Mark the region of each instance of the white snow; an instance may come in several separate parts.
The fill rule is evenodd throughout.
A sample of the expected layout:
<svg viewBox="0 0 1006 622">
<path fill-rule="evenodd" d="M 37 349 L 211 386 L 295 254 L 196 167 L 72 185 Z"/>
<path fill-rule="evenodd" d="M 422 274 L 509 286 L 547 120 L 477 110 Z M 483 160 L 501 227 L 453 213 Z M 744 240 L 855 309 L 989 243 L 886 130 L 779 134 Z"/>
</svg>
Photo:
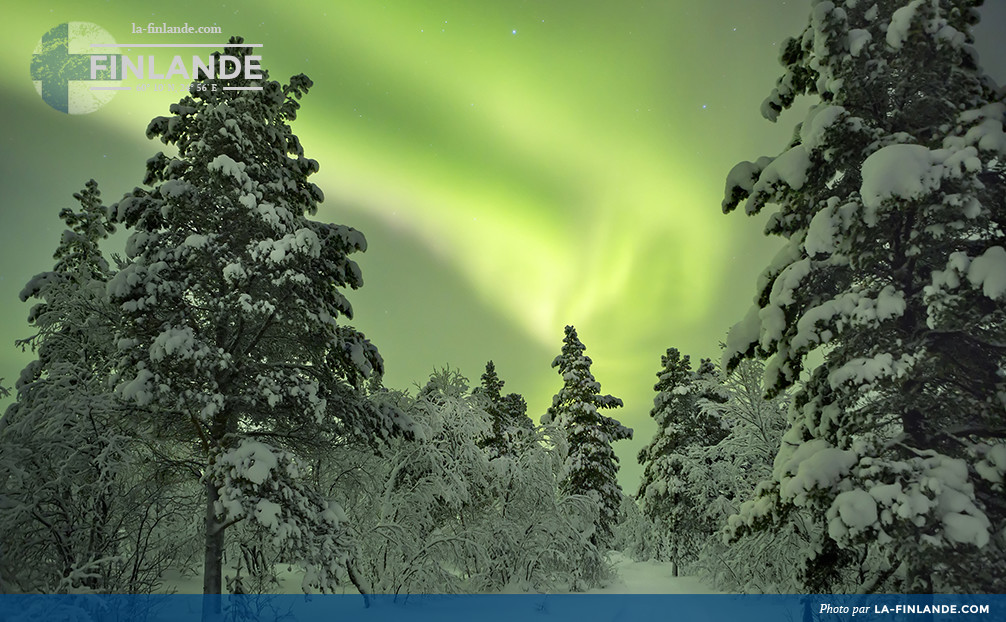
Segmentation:
<svg viewBox="0 0 1006 622">
<path fill-rule="evenodd" d="M 811 220 L 804 242 L 805 249 L 809 257 L 814 257 L 821 254 L 832 254 L 835 250 L 835 236 L 838 231 L 832 208 L 828 206 L 820 210 Z"/>
<path fill-rule="evenodd" d="M 726 347 L 723 357 L 724 366 L 734 355 L 746 351 L 751 344 L 758 342 L 761 329 L 761 321 L 759 315 L 760 308 L 754 304 L 748 311 L 743 320 L 732 327 L 728 333 Z"/>
<path fill-rule="evenodd" d="M 1004 475 L 1006 475 L 1006 444 L 999 444 L 988 449 L 983 460 L 974 465 L 978 474 L 983 478 L 991 482 L 1000 484 L 1004 482 Z"/>
<path fill-rule="evenodd" d="M 280 224 L 281 220 L 279 212 L 274 204 L 266 202 L 258 205 L 256 210 L 264 222 L 274 226 Z"/>
<path fill-rule="evenodd" d="M 883 202 L 890 199 L 916 200 L 938 189 L 944 178 L 960 178 L 966 173 L 973 173 L 981 170 L 983 165 L 974 146 L 960 148 L 931 150 L 922 145 L 896 144 L 884 147 L 871 154 L 864 162 L 861 169 L 862 175 L 861 195 L 866 212 L 864 218 L 868 225 L 876 225 L 876 212 Z"/>
<path fill-rule="evenodd" d="M 853 57 L 859 56 L 863 49 L 872 39 L 872 35 L 869 31 L 861 29 L 851 29 L 848 34 L 848 42 L 850 53 Z"/>
<path fill-rule="evenodd" d="M 982 171 L 983 165 L 974 146 L 968 146 L 960 149 L 942 149 L 932 152 L 936 162 L 943 166 L 939 169 L 945 178 L 961 178 L 966 173 L 976 173 Z"/>
<path fill-rule="evenodd" d="M 823 104 L 814 107 L 809 112 L 800 129 L 801 143 L 807 151 L 815 151 L 823 142 L 827 131 L 845 112 L 845 108 L 841 106 Z"/>
<path fill-rule="evenodd" d="M 924 0 L 913 0 L 911 3 L 895 11 L 891 19 L 886 35 L 886 41 L 891 48 L 899 49 L 907 39 L 913 21 L 917 10 L 923 4 Z"/>
<path fill-rule="evenodd" d="M 329 523 L 334 525 L 348 522 L 348 518 L 342 506 L 337 501 L 329 501 L 327 509 L 323 511 L 321 515 L 322 519 Z"/>
<path fill-rule="evenodd" d="M 278 466 L 278 458 L 269 446 L 259 442 L 244 440 L 240 446 L 219 457 L 220 464 L 231 464 L 235 470 L 235 475 L 248 480 L 255 484 L 262 485 L 269 477 L 271 471 Z"/>
<path fill-rule="evenodd" d="M 869 490 L 869 494 L 879 503 L 883 505 L 890 506 L 903 496 L 903 490 L 900 483 L 896 483 L 878 485 L 873 487 Z"/>
<path fill-rule="evenodd" d="M 765 166 L 770 162 L 770 158 L 763 158 L 758 163 L 743 161 L 735 165 L 728 174 L 726 184 L 726 194 L 729 195 L 735 187 L 740 188 L 748 192 L 751 191 L 758 176 Z"/>
<path fill-rule="evenodd" d="M 990 523 L 986 515 L 975 505 L 973 487 L 969 480 L 968 466 L 964 460 L 950 458 L 943 456 L 935 456 L 926 460 L 920 487 L 932 491 L 936 503 L 935 512 L 942 520 L 944 527 L 943 535 L 948 541 L 972 544 L 981 547 L 988 543 Z"/>
<path fill-rule="evenodd" d="M 954 513 L 943 515 L 944 533 L 949 540 L 965 544 L 973 544 L 979 547 L 985 546 L 989 542 L 988 519 L 983 515 L 977 517 L 962 513 Z"/>
<path fill-rule="evenodd" d="M 763 348 L 768 348 L 771 343 L 777 341 L 781 340 L 787 325 L 784 310 L 779 307 L 771 304 L 761 309 L 758 315 L 762 331 L 761 333 L 760 344 Z"/>
<path fill-rule="evenodd" d="M 144 406 L 151 402 L 152 396 L 150 392 L 149 383 L 155 376 L 150 370 L 144 369 L 140 369 L 135 377 L 130 381 L 121 385 L 118 389 L 119 395 L 126 400 L 134 400 L 140 406 Z"/>
<path fill-rule="evenodd" d="M 974 197 L 968 197 L 967 201 L 962 210 L 965 217 L 969 219 L 975 219 L 982 213 L 982 206 L 981 201 Z"/>
<path fill-rule="evenodd" d="M 931 296 L 936 294 L 943 289 L 954 289 L 960 286 L 960 276 L 966 273 L 971 261 L 969 257 L 963 252 L 955 252 L 950 255 L 946 269 L 941 271 L 939 270 L 932 272 L 932 284 L 924 289 L 927 296 Z"/>
<path fill-rule="evenodd" d="M 224 175 L 233 177 L 240 182 L 247 178 L 244 174 L 246 166 L 244 162 L 237 162 L 225 154 L 220 154 L 213 159 L 207 166 L 208 170 L 212 172 L 219 172 Z"/>
<path fill-rule="evenodd" d="M 194 354 L 193 349 L 195 342 L 195 336 L 191 327 L 177 328 L 172 327 L 161 332 L 154 340 L 149 349 L 150 360 L 157 362 L 167 357 L 175 356 L 179 358 L 192 358 Z"/>
<path fill-rule="evenodd" d="M 293 233 L 288 233 L 283 238 L 272 240 L 263 240 L 259 242 L 256 249 L 258 254 L 267 257 L 268 261 L 275 263 L 280 263 L 286 260 L 289 254 L 301 254 L 314 258 L 320 257 L 321 243 L 317 235 L 312 229 L 302 228 Z"/>
<path fill-rule="evenodd" d="M 845 383 L 850 382 L 855 385 L 873 382 L 882 377 L 903 377 L 911 367 L 914 361 L 905 353 L 896 361 L 891 353 L 879 353 L 872 357 L 854 358 L 829 374 L 828 379 L 831 387 L 836 388 Z"/>
<path fill-rule="evenodd" d="M 240 196 L 238 200 L 245 207 L 250 210 L 255 209 L 257 202 L 256 198 L 253 194 L 249 193 L 245 193 Z"/>
<path fill-rule="evenodd" d="M 106 293 L 113 299 L 119 298 L 120 299 L 128 297 L 132 289 L 144 280 L 143 268 L 138 264 L 133 263 L 117 273 L 108 283 L 106 287 Z M 129 238 L 132 240 L 137 236 L 135 234 Z"/>
<path fill-rule="evenodd" d="M 1000 154 L 1006 154 L 1006 133 L 1003 126 L 1003 120 L 1006 116 L 1006 104 L 1000 103 L 991 103 L 981 108 L 963 113 L 960 118 L 962 123 L 970 123 L 979 122 L 969 129 L 966 133 L 963 140 L 965 145 L 972 145 L 983 151 L 988 151 Z M 944 145 L 950 148 L 954 143 L 949 142 Z"/>
<path fill-rule="evenodd" d="M 993 300 L 1002 298 L 1006 290 L 1006 251 L 1000 246 L 993 246 L 971 262 L 967 275 L 971 284 L 976 287 L 981 287 L 984 294 Z"/>
<path fill-rule="evenodd" d="M 266 499 L 260 499 L 257 504 L 254 514 L 256 520 L 265 527 L 273 530 L 279 527 L 280 517 L 282 509 L 280 505 Z"/>
<path fill-rule="evenodd" d="M 172 198 L 180 196 L 192 189 L 193 185 L 189 182 L 176 179 L 171 179 L 162 183 L 158 188 L 160 195 L 165 198 Z"/>
<path fill-rule="evenodd" d="M 719 593 L 694 577 L 685 576 L 673 577 L 673 565 L 669 562 L 649 561 L 638 562 L 617 551 L 612 551 L 608 557 L 613 566 L 616 576 L 608 586 L 588 590 L 585 594 L 714 594 Z M 301 594 L 303 570 L 286 564 L 280 564 L 276 566 L 279 583 L 275 592 L 286 594 Z M 182 574 L 174 571 L 165 574 L 166 587 L 173 588 L 180 594 L 202 594 L 202 578 L 200 574 Z M 354 587 L 347 582 L 343 593 L 356 593 Z M 229 567 L 224 569 L 227 574 L 233 574 L 234 569 Z"/>
<path fill-rule="evenodd" d="M 857 458 L 854 452 L 831 446 L 824 439 L 812 439 L 799 446 L 781 467 L 782 483 L 780 494 L 784 499 L 792 499 L 796 505 L 801 505 L 806 497 L 806 493 L 816 488 L 830 489 L 856 463 Z"/>
<path fill-rule="evenodd" d="M 926 298 L 937 299 L 930 302 L 930 314 L 942 304 L 938 297 L 946 290 L 960 287 L 961 277 L 966 276 L 972 287 L 981 288 L 984 295 L 994 300 L 998 300 L 1006 296 L 1006 250 L 1000 246 L 991 246 L 982 255 L 972 259 L 962 252 L 955 252 L 949 257 L 946 269 L 933 271 L 931 285 L 925 287 Z"/>
<path fill-rule="evenodd" d="M 711 594 L 718 593 L 694 577 L 673 577 L 673 564 L 654 560 L 637 562 L 617 551 L 609 553 L 609 561 L 613 563 L 616 579 L 606 587 L 587 590 L 587 594 Z"/>
<path fill-rule="evenodd" d="M 883 288 L 879 294 L 874 307 L 876 318 L 879 322 L 895 317 L 899 317 L 903 315 L 906 309 L 906 302 L 904 298 L 904 292 L 897 290 L 892 285 L 888 285 Z"/>
<path fill-rule="evenodd" d="M 222 271 L 222 275 L 225 281 L 232 283 L 240 280 L 246 277 L 247 275 L 246 271 L 240 263 L 234 262 L 236 263 L 231 263 L 225 266 Z"/>
<path fill-rule="evenodd" d="M 779 274 L 774 283 L 769 299 L 770 304 L 782 307 L 795 303 L 794 290 L 799 288 L 804 278 L 810 274 L 812 265 L 810 259 L 805 258 L 790 264 Z"/>
<path fill-rule="evenodd" d="M 878 518 L 877 504 L 873 496 L 860 488 L 839 493 L 835 498 L 828 514 L 830 519 L 829 526 L 829 534 L 838 540 L 847 533 L 854 535 L 874 525 Z"/>
<path fill-rule="evenodd" d="M 949 24 L 943 23 L 936 34 L 938 39 L 942 42 L 949 42 L 952 47 L 959 48 L 967 43 L 967 36 Z"/>
<path fill-rule="evenodd" d="M 726 181 L 724 198 L 721 206 L 726 207 L 731 199 L 735 189 L 741 189 L 747 196 L 751 194 L 762 171 L 774 160 L 770 157 L 764 155 L 755 162 L 743 161 L 734 166 L 729 173 Z M 750 214 L 753 208 L 752 204 L 749 200 L 746 206 L 746 210 Z"/>
<path fill-rule="evenodd" d="M 810 167 L 810 162 L 807 149 L 804 145 L 796 145 L 783 153 L 776 158 L 762 171 L 758 181 L 754 187 L 754 192 L 768 191 L 769 187 L 781 181 L 794 190 L 799 190 L 807 180 L 807 173 Z"/>
<path fill-rule="evenodd" d="M 833 333 L 829 330 L 819 332 L 818 324 L 828 325 L 833 322 L 839 329 L 855 326 L 874 327 L 880 322 L 902 315 L 906 308 L 903 292 L 894 289 L 892 285 L 887 285 L 880 291 L 875 299 L 855 291 L 843 293 L 839 297 L 824 302 L 807 310 L 797 321 L 797 334 L 792 338 L 791 345 L 794 349 L 801 349 L 824 343 Z"/>
<path fill-rule="evenodd" d="M 198 234 L 191 234 L 184 240 L 183 245 L 195 248 L 201 248 L 205 246 L 208 242 L 208 238 L 206 235 Z"/>
<path fill-rule="evenodd" d="M 938 188 L 942 176 L 941 171 L 934 167 L 933 153 L 928 148 L 918 145 L 896 144 L 882 148 L 870 155 L 862 165 L 862 177 L 861 194 L 864 206 L 868 208 L 867 224 L 874 225 L 876 210 L 883 201 L 892 198 L 916 199 Z"/>
</svg>

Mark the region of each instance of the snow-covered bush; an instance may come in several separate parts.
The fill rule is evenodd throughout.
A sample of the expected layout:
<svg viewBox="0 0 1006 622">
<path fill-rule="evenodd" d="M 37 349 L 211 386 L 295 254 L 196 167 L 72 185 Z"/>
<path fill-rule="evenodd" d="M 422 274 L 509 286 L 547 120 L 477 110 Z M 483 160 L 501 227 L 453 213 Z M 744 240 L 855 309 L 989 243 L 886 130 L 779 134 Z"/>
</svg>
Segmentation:
<svg viewBox="0 0 1006 622">
<path fill-rule="evenodd" d="M 104 299 L 105 284 L 114 274 L 97 245 L 113 230 L 93 179 L 77 197 L 81 211 L 63 210 L 60 215 L 67 226 L 55 253 L 55 269 L 35 276 L 20 293 L 23 300 L 36 299 L 28 318 L 37 333 L 20 342 L 38 357 L 24 369 L 16 385 L 17 398 L 0 421 L 0 530 L 4 534 L 0 552 L 0 570 L 4 591 L 79 592 L 83 591 L 143 593 L 160 589 L 161 574 L 167 567 L 184 565 L 195 551 L 185 543 L 191 526 L 192 495 L 179 483 L 185 480 L 184 467 L 169 462 L 151 448 L 151 432 L 138 425 L 132 409 L 115 399 L 108 386 L 115 362 L 114 328 L 119 319 L 118 310 Z"/>
<path fill-rule="evenodd" d="M 415 439 L 392 439 L 376 456 L 350 448 L 333 454 L 332 463 L 354 465 L 347 469 L 330 468 L 341 476 L 331 485 L 347 499 L 346 506 L 357 541 L 356 566 L 376 593 L 485 592 L 567 589 L 580 580 L 585 560 L 598 558 L 590 539 L 598 508 L 588 497 L 562 495 L 557 488 L 565 457 L 561 434 L 553 430 L 547 443 L 542 429 L 525 430 L 507 452 L 499 453 L 496 446 L 483 444 L 493 429 L 482 392 L 470 393 L 465 379 L 454 371 L 437 372 L 415 398 L 392 392 L 375 393 L 371 398 L 393 402 L 407 412 L 415 424 Z"/>
<path fill-rule="evenodd" d="M 658 559 L 660 553 L 658 549 L 660 536 L 657 527 L 652 520 L 640 510 L 638 502 L 632 496 L 624 495 L 620 509 L 620 520 L 614 530 L 614 538 L 612 544 L 612 549 L 621 552 L 632 561 L 646 561 Z"/>
</svg>

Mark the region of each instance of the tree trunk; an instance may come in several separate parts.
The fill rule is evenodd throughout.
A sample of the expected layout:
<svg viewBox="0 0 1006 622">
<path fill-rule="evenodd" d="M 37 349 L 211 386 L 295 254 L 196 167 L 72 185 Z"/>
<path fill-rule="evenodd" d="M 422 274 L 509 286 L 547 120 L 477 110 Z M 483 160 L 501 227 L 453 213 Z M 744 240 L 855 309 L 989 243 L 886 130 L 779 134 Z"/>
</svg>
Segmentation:
<svg viewBox="0 0 1006 622">
<path fill-rule="evenodd" d="M 222 575 L 222 559 L 224 540 L 224 526 L 216 520 L 215 504 L 219 499 L 219 491 L 214 481 L 206 481 L 206 488 L 205 544 L 204 561 L 203 598 L 203 621 L 208 622 L 219 617 L 221 611 Z"/>
<path fill-rule="evenodd" d="M 370 608 L 370 601 L 369 590 L 364 579 L 356 571 L 354 558 L 346 563 L 346 567 L 350 580 L 362 596 L 364 600 L 364 608 Z"/>
</svg>

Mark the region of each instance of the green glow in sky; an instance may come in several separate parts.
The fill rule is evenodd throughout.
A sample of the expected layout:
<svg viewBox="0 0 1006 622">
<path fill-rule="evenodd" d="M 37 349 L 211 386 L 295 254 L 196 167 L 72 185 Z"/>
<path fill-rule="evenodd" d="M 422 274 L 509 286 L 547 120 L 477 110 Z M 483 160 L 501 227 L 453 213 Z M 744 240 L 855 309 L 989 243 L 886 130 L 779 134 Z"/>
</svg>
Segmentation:
<svg viewBox="0 0 1006 622">
<path fill-rule="evenodd" d="M 561 346 L 564 325 L 575 324 L 603 388 L 627 403 L 617 417 L 636 430 L 636 440 L 619 444 L 625 487 L 632 493 L 639 476 L 634 454 L 653 434 L 648 414 L 660 355 L 672 345 L 697 357 L 717 355 L 717 344 L 750 303 L 755 278 L 776 246 L 760 237 L 762 222 L 719 213 L 725 175 L 737 161 L 780 152 L 799 117 L 791 114 L 775 126 L 758 117 L 759 104 L 775 82 L 779 42 L 802 29 L 810 4 L 796 0 L 648 0 L 631 4 L 596 0 L 325 2 L 177 2 L 146 6 L 120 1 L 81 3 L 66 0 L 8 8 L 7 32 L 0 42 L 0 82 L 3 86 L 2 181 L 4 193 L 0 247 L 0 342 L 27 336 L 26 307 L 15 296 L 30 275 L 49 268 L 61 227 L 56 215 L 91 176 L 98 181 L 109 204 L 141 182 L 144 161 L 160 147 L 144 138 L 146 123 L 179 97 L 169 93 L 123 92 L 94 114 L 70 117 L 50 109 L 38 98 L 29 76 L 30 55 L 43 32 L 64 21 L 89 21 L 106 28 L 129 55 L 128 43 L 221 42 L 234 33 L 262 46 L 263 66 L 278 80 L 303 71 L 316 82 L 293 129 L 322 168 L 315 180 L 328 196 L 318 217 L 355 226 L 367 235 L 371 248 L 360 260 L 367 285 L 349 296 L 358 313 L 354 323 L 378 345 L 388 364 L 388 385 L 406 388 L 425 379 L 434 367 L 455 366 L 476 383 L 486 359 L 494 359 L 509 391 L 523 392 L 537 420 L 561 382 L 549 365 Z M 131 27 L 148 23 L 222 27 L 224 35 L 134 35 Z M 977 44 L 992 75 L 1003 82 L 1003 42 L 987 35 Z M 29 356 L 0 347 L 0 374 L 10 386 Z M 985 9 L 984 33 L 993 33 L 1006 22 L 1001 4 Z M 156 52 L 165 65 L 177 51 Z M 121 253 L 121 238 L 108 248 Z"/>
</svg>

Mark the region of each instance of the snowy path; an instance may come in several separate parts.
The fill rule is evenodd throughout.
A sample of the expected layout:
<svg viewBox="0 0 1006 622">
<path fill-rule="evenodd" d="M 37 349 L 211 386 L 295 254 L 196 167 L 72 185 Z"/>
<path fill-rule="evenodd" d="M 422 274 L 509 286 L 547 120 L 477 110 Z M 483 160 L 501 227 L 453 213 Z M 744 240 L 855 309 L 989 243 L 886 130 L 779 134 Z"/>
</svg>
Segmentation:
<svg viewBox="0 0 1006 622">
<path fill-rule="evenodd" d="M 618 552 L 612 552 L 610 558 L 613 563 L 618 576 L 608 587 L 592 589 L 587 592 L 593 594 L 713 594 L 717 592 L 693 577 L 673 577 L 671 563 L 653 561 L 635 562 Z M 173 589 L 180 594 L 198 594 L 202 592 L 202 576 L 192 576 L 184 577 L 174 576 L 167 579 L 167 586 Z M 297 572 L 288 572 L 284 566 L 280 573 L 280 593 L 300 594 L 301 573 Z"/>
<path fill-rule="evenodd" d="M 671 564 L 666 562 L 649 561 L 643 562 L 635 562 L 618 552 L 612 552 L 610 558 L 614 563 L 618 577 L 612 584 L 605 588 L 591 590 L 587 593 L 620 594 L 713 594 L 718 592 L 703 584 L 694 577 L 674 577 Z"/>
</svg>

